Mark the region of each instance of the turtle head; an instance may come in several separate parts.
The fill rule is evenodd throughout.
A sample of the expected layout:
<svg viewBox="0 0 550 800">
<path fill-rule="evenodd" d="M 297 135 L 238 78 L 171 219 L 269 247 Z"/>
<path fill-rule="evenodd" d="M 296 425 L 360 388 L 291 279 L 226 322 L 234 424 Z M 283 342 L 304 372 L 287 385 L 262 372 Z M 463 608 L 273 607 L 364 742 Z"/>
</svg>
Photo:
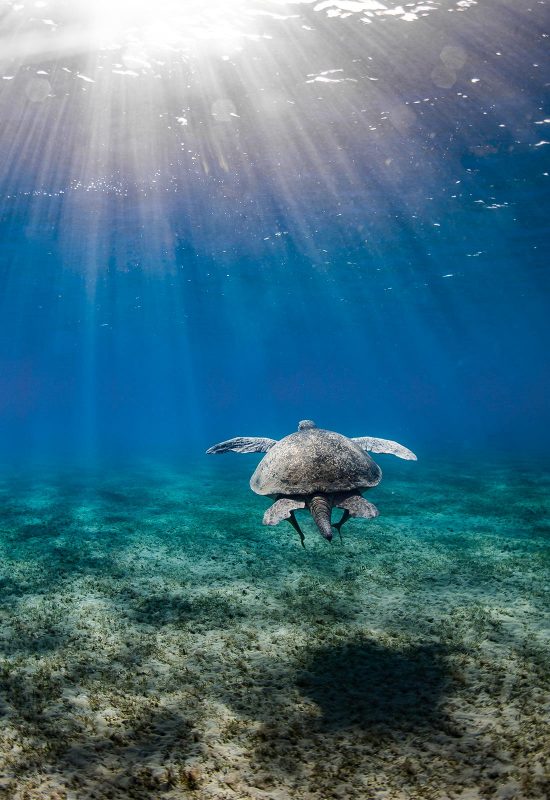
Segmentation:
<svg viewBox="0 0 550 800">
<path fill-rule="evenodd" d="M 298 427 L 298 431 L 308 430 L 317 428 L 317 426 L 315 422 L 311 420 L 302 420 L 301 422 L 300 420 Z"/>
</svg>

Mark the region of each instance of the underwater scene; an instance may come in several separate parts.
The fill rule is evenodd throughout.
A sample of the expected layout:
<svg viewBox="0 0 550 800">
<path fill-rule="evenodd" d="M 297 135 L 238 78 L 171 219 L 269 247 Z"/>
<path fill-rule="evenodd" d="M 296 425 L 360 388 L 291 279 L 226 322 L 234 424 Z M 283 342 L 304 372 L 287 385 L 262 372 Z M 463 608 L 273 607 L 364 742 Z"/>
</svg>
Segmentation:
<svg viewBox="0 0 550 800">
<path fill-rule="evenodd" d="M 549 290 L 550 72 L 547 0 L 181 0 L 0 0 L 0 799 L 31 800 L 541 800 L 550 794 L 550 359 Z"/>
</svg>

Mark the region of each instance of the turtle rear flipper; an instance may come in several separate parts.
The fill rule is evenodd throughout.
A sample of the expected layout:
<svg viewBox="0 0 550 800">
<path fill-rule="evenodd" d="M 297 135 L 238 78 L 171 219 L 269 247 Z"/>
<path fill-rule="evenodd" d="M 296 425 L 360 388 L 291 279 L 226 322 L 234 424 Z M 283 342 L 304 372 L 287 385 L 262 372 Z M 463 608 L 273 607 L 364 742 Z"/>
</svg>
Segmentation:
<svg viewBox="0 0 550 800">
<path fill-rule="evenodd" d="M 299 535 L 302 546 L 305 548 L 304 537 L 303 533 L 294 515 L 294 510 L 298 509 L 302 509 L 306 507 L 305 501 L 294 500 L 290 498 L 281 498 L 266 510 L 263 517 L 263 524 L 272 526 L 276 525 L 281 521 L 287 519 Z"/>
<path fill-rule="evenodd" d="M 266 510 L 263 517 L 263 524 L 272 526 L 277 525 L 280 521 L 291 518 L 292 512 L 297 509 L 302 509 L 306 506 L 305 502 L 288 498 L 281 498 Z"/>
<path fill-rule="evenodd" d="M 335 507 L 341 508 L 348 512 L 346 519 L 350 517 L 359 518 L 373 518 L 379 515 L 379 511 L 373 504 L 366 500 L 360 494 L 355 494 L 336 501 L 334 504 Z"/>
<path fill-rule="evenodd" d="M 205 454 L 218 454 L 231 451 L 239 453 L 246 453 L 267 452 L 277 441 L 273 439 L 260 437 L 238 437 L 219 443 L 209 448 Z"/>
<path fill-rule="evenodd" d="M 417 460 L 417 456 L 410 450 L 404 446 L 394 441 L 372 437 L 358 437 L 351 440 L 365 451 L 370 452 L 391 454 L 406 460 Z"/>
<path fill-rule="evenodd" d="M 360 494 L 355 495 L 350 495 L 339 500 L 336 498 L 333 505 L 344 510 L 342 517 L 337 523 L 331 524 L 337 531 L 342 541 L 341 528 L 351 517 L 360 518 L 372 518 L 379 515 L 378 509 L 371 503 L 365 500 Z"/>
</svg>

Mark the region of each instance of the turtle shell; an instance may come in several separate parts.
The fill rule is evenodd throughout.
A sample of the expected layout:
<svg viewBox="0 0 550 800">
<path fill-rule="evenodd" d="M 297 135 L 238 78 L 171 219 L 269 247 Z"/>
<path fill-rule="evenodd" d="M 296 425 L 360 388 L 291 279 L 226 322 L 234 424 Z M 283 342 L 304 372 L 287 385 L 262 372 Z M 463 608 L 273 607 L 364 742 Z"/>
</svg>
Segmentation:
<svg viewBox="0 0 550 800">
<path fill-rule="evenodd" d="M 319 492 L 326 493 L 363 489 L 377 485 L 381 481 L 382 471 L 369 455 L 350 439 L 335 432 L 315 428 L 298 431 L 284 438 L 270 448 L 251 477 L 250 486 L 255 493 L 262 495 L 308 495 Z"/>
</svg>

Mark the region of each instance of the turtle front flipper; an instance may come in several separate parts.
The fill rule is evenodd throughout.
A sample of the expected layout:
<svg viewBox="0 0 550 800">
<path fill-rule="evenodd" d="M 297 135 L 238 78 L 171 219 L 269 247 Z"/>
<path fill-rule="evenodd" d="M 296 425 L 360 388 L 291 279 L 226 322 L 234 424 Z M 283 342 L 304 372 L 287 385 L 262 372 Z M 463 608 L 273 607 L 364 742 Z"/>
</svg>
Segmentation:
<svg viewBox="0 0 550 800">
<path fill-rule="evenodd" d="M 281 521 L 287 519 L 300 536 L 302 546 L 305 547 L 303 533 L 294 515 L 294 510 L 298 509 L 302 509 L 306 507 L 305 501 L 294 500 L 290 498 L 281 498 L 266 510 L 263 517 L 263 524 L 272 526 L 276 525 Z"/>
<path fill-rule="evenodd" d="M 239 453 L 256 453 L 267 452 L 277 441 L 273 439 L 258 437 L 238 437 L 219 443 L 209 448 L 205 454 L 218 454 L 231 451 Z"/>
<path fill-rule="evenodd" d="M 362 449 L 368 452 L 392 454 L 400 458 L 407 460 L 417 460 L 417 456 L 412 451 L 395 441 L 372 437 L 358 437 L 351 440 Z"/>
</svg>

